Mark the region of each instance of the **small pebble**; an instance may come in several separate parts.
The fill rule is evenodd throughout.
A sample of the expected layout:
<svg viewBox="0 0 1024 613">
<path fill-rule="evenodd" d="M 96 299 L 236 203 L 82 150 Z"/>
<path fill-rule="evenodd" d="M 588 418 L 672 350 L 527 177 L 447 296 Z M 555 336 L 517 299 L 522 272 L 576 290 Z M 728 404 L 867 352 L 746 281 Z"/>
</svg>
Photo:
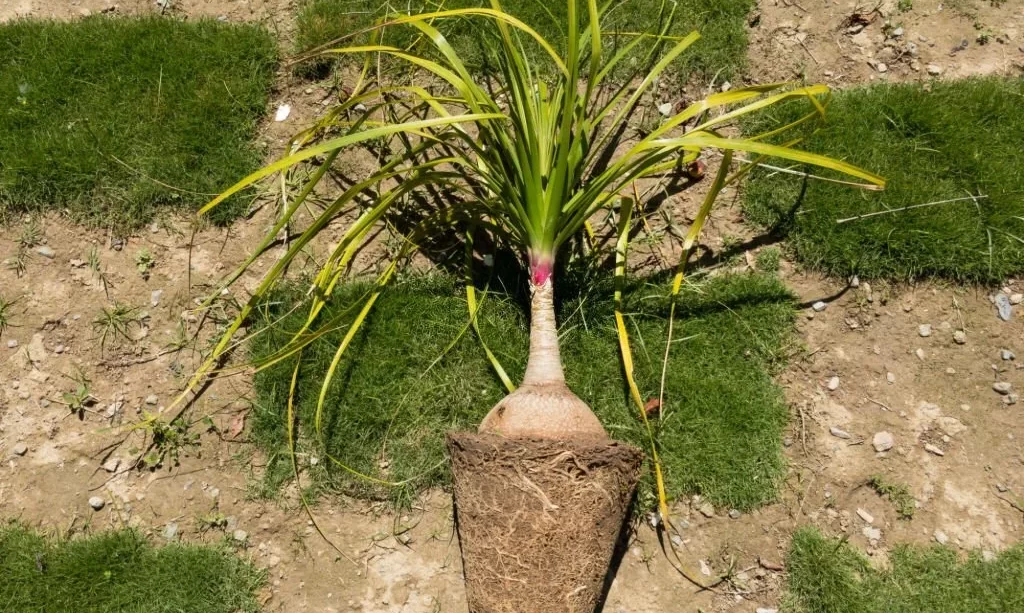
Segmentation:
<svg viewBox="0 0 1024 613">
<path fill-rule="evenodd" d="M 658 106 L 658 110 L 661 115 L 668 117 L 672 114 L 673 107 L 672 103 L 664 103 Z"/>
<path fill-rule="evenodd" d="M 928 323 L 919 325 L 918 332 L 921 337 L 929 337 L 932 333 L 932 326 Z"/>
<path fill-rule="evenodd" d="M 943 545 L 947 544 L 950 538 L 941 530 L 935 530 L 934 535 L 933 535 L 936 542 Z"/>
<path fill-rule="evenodd" d="M 829 430 L 831 435 L 838 438 L 845 439 L 851 439 L 852 437 L 849 433 L 837 427 L 833 426 L 829 428 Z"/>
<path fill-rule="evenodd" d="M 918 359 L 923 360 L 925 359 L 925 353 L 923 349 L 919 348 L 915 350 L 915 354 Z"/>
<path fill-rule="evenodd" d="M 151 394 L 145 398 L 145 402 L 147 405 L 156 406 L 159 402 L 159 398 L 156 394 Z"/>
<path fill-rule="evenodd" d="M 1010 406 L 1017 404 L 1019 399 L 1019 395 L 1015 393 L 1011 393 L 1003 396 L 1002 400 L 1005 405 Z"/>
<path fill-rule="evenodd" d="M 924 449 L 928 452 L 938 456 L 944 456 L 945 454 L 943 450 L 934 445 L 929 443 L 924 445 Z"/>
<path fill-rule="evenodd" d="M 1021 304 L 1024 299 L 1024 294 L 1020 293 L 1014 293 L 1010 295 L 1009 300 L 1012 305 L 1017 305 Z"/>
<path fill-rule="evenodd" d="M 40 247 L 35 251 L 40 255 L 48 259 L 53 259 L 55 256 L 55 251 L 50 247 L 45 245 Z"/>
<path fill-rule="evenodd" d="M 966 343 L 966 335 L 964 331 L 960 330 L 956 330 L 953 334 L 953 338 L 956 343 L 962 345 Z"/>
<path fill-rule="evenodd" d="M 164 538 L 169 541 L 173 541 L 177 539 L 179 529 L 178 524 L 174 522 L 169 522 L 165 527 L 163 534 Z"/>
<path fill-rule="evenodd" d="M 239 543 L 246 543 L 248 536 L 247 532 L 241 529 L 237 529 L 233 532 L 232 536 L 235 541 Z"/>
<path fill-rule="evenodd" d="M 105 462 L 102 467 L 106 472 L 111 473 L 115 473 L 118 469 L 120 465 L 121 460 L 117 457 L 112 457 Z"/>
<path fill-rule="evenodd" d="M 837 390 L 840 385 L 840 380 L 838 376 L 833 376 L 827 381 L 827 386 L 828 390 L 833 391 Z"/>
<path fill-rule="evenodd" d="M 812 309 L 816 312 L 824 311 L 827 307 L 826 303 L 822 301 L 817 301 L 812 305 Z"/>
<path fill-rule="evenodd" d="M 90 507 L 96 511 L 103 509 L 105 505 L 103 498 L 97 496 L 89 497 L 88 503 Z"/>
<path fill-rule="evenodd" d="M 12 449 L 13 453 L 18 456 L 23 456 L 27 454 L 28 448 L 25 443 L 17 443 Z"/>
<path fill-rule="evenodd" d="M 856 512 L 859 517 L 868 524 L 872 524 L 874 520 L 873 516 L 864 509 L 858 508 Z"/>
<path fill-rule="evenodd" d="M 1011 351 L 1007 349 L 1003 349 L 1000 354 L 1002 360 L 1006 361 L 1010 361 L 1015 359 L 1015 354 Z"/>
<path fill-rule="evenodd" d="M 881 431 L 873 435 L 872 444 L 876 452 L 883 452 L 888 451 L 894 447 L 894 437 L 889 431 Z"/>
<path fill-rule="evenodd" d="M 18 345 L 18 341 L 14 339 L 11 339 L 7 341 L 7 347 L 10 349 L 16 348 Z"/>
<path fill-rule="evenodd" d="M 896 381 L 896 375 L 892 372 L 887 372 L 886 377 L 887 382 L 890 384 L 894 384 Z"/>
<path fill-rule="evenodd" d="M 159 305 L 161 299 L 163 294 L 163 290 L 153 290 L 151 293 L 151 303 L 150 301 L 151 306 L 155 307 Z"/>
<path fill-rule="evenodd" d="M 698 508 L 698 511 L 703 515 L 708 518 L 714 517 L 715 514 L 713 505 L 707 502 L 703 502 Z"/>
<path fill-rule="evenodd" d="M 881 529 L 869 526 L 865 526 L 862 530 L 862 534 L 870 541 L 877 541 L 881 539 Z"/>
<path fill-rule="evenodd" d="M 1009 297 L 1004 293 L 998 293 L 994 299 L 994 303 L 997 309 L 997 314 L 1000 319 L 1004 321 L 1010 321 L 1012 314 L 1012 306 Z"/>
<path fill-rule="evenodd" d="M 740 511 L 736 509 L 732 509 L 728 512 L 728 516 L 732 519 L 739 519 L 742 515 Z"/>
<path fill-rule="evenodd" d="M 1012 389 L 1012 385 L 1010 382 L 1001 381 L 995 382 L 992 386 L 993 390 L 1000 394 L 1005 395 L 1009 394 Z"/>
<path fill-rule="evenodd" d="M 929 75 L 936 76 L 940 75 L 943 71 L 942 67 L 934 64 L 929 64 L 927 67 L 927 71 Z"/>
</svg>

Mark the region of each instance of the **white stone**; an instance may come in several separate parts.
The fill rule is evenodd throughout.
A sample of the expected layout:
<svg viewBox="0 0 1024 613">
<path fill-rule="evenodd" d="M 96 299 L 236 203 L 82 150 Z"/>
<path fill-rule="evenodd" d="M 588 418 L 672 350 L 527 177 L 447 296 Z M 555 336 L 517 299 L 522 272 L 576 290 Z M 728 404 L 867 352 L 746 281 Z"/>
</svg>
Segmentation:
<svg viewBox="0 0 1024 613">
<path fill-rule="evenodd" d="M 936 529 L 933 535 L 936 542 L 943 545 L 948 544 L 949 538 L 947 534 L 941 530 Z"/>
<path fill-rule="evenodd" d="M 241 529 L 236 529 L 233 533 L 233 538 L 236 542 L 241 543 L 245 543 L 248 538 L 247 532 Z"/>
<path fill-rule="evenodd" d="M 1007 349 L 1003 349 L 1000 354 L 1002 360 L 1006 361 L 1010 361 L 1015 359 L 1015 354 L 1011 351 Z"/>
<path fill-rule="evenodd" d="M 929 443 L 924 445 L 924 449 L 928 452 L 933 454 L 937 456 L 944 456 L 945 454 L 943 450 L 932 444 Z"/>
<path fill-rule="evenodd" d="M 833 426 L 829 428 L 829 430 L 831 435 L 842 439 L 852 439 L 851 435 L 847 432 L 837 427 Z"/>
<path fill-rule="evenodd" d="M 942 67 L 935 64 L 929 64 L 927 67 L 927 71 L 929 75 L 936 76 L 940 75 L 943 71 Z"/>
<path fill-rule="evenodd" d="M 19 456 L 23 456 L 27 454 L 28 448 L 25 443 L 16 443 L 12 449 L 13 454 Z"/>
<path fill-rule="evenodd" d="M 872 524 L 874 520 L 873 516 L 868 512 L 864 509 L 858 508 L 856 512 L 859 517 L 868 524 Z"/>
<path fill-rule="evenodd" d="M 828 390 L 833 391 L 837 390 L 840 385 L 840 380 L 838 376 L 833 376 L 827 381 L 827 386 Z"/>
<path fill-rule="evenodd" d="M 120 465 L 121 461 L 119 457 L 112 457 L 103 464 L 103 469 L 109 473 L 115 473 L 118 469 Z"/>
<path fill-rule="evenodd" d="M 920 324 L 918 330 L 920 337 L 929 337 L 932 332 L 932 326 L 926 323 L 924 324 Z"/>
<path fill-rule="evenodd" d="M 862 530 L 862 534 L 870 541 L 877 541 L 881 539 L 881 529 L 869 526 L 865 526 Z"/>
<path fill-rule="evenodd" d="M 894 437 L 889 431 L 881 431 L 873 435 L 872 444 L 876 452 L 884 452 L 893 448 L 894 444 Z"/>
<path fill-rule="evenodd" d="M 275 122 L 281 122 L 285 121 L 289 117 L 291 110 L 291 106 L 288 104 L 281 104 L 277 109 L 275 115 Z"/>
<path fill-rule="evenodd" d="M 953 334 L 953 338 L 956 343 L 961 345 L 966 343 L 966 333 L 961 330 L 956 330 Z"/>
<path fill-rule="evenodd" d="M 1000 381 L 996 382 L 992 385 L 993 390 L 1000 394 L 1005 395 L 1009 394 L 1012 390 L 1012 383 L 1004 381 Z"/>
<path fill-rule="evenodd" d="M 817 301 L 812 305 L 812 309 L 816 312 L 824 311 L 827 307 L 826 303 L 822 301 Z"/>
<path fill-rule="evenodd" d="M 896 381 L 896 375 L 892 372 L 887 372 L 886 377 L 887 382 L 890 384 L 894 384 Z"/>
<path fill-rule="evenodd" d="M 1020 293 L 1014 293 L 1009 296 L 1010 303 L 1014 305 L 1018 305 L 1024 302 L 1024 294 Z"/>
<path fill-rule="evenodd" d="M 97 496 L 89 497 L 88 503 L 90 507 L 96 511 L 103 509 L 105 505 L 103 498 Z"/>
</svg>

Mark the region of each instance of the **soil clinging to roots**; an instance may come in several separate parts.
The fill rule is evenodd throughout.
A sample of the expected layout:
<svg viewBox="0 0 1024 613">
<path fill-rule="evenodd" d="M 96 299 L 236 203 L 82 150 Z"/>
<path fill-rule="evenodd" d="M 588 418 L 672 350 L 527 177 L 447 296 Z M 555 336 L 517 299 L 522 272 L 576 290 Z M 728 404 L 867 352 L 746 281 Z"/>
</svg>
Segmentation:
<svg viewBox="0 0 1024 613">
<path fill-rule="evenodd" d="M 612 556 L 638 480 L 643 454 L 638 448 L 606 439 L 588 438 L 563 441 L 531 438 L 507 438 L 497 435 L 460 432 L 448 435 L 454 481 L 453 486 L 470 613 L 592 613 L 601 599 Z"/>
</svg>

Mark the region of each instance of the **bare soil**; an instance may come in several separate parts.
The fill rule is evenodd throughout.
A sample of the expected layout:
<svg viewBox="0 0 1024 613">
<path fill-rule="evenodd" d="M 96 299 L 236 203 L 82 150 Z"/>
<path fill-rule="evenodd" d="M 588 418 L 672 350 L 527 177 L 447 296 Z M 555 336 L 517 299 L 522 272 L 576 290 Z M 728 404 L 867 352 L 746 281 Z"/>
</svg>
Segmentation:
<svg viewBox="0 0 1024 613">
<path fill-rule="evenodd" d="M 336 551 L 302 512 L 295 487 L 268 501 L 254 495 L 263 460 L 245 440 L 244 422 L 251 392 L 245 374 L 221 379 L 203 396 L 195 415 L 209 415 L 218 430 L 204 432 L 197 447 L 186 447 L 176 468 L 170 460 L 154 471 L 129 469 L 145 432 L 124 428 L 170 405 L 197 364 L 195 350 L 167 351 L 180 325 L 195 334 L 203 321 L 191 310 L 224 273 L 241 261 L 272 221 L 266 210 L 227 229 L 205 229 L 193 237 L 187 220 L 170 220 L 131 237 L 118 251 L 116 238 L 50 217 L 42 221 L 53 258 L 34 253 L 23 276 L 0 266 L 2 296 L 17 299 L 11 326 L 0 339 L 0 516 L 58 531 L 134 526 L 154 537 L 207 542 L 226 540 L 270 572 L 264 598 L 267 611 L 459 612 L 467 610 L 459 549 L 453 527 L 450 493 L 429 491 L 411 511 L 398 515 L 366 503 L 332 497 L 315 502 L 314 515 Z M 894 543 L 944 541 L 963 550 L 997 551 L 1021 540 L 1024 514 L 1014 501 L 1024 494 L 1024 403 L 1011 404 L 992 387 L 999 380 L 1024 390 L 1024 305 L 1017 306 L 1009 322 L 998 319 L 990 294 L 1024 292 L 1024 280 L 1009 280 L 1005 288 L 966 288 L 927 283 L 904 287 L 823 279 L 784 261 L 781 275 L 805 303 L 798 326 L 803 347 L 779 378 L 794 411 L 786 446 L 791 468 L 778 501 L 748 515 L 711 511 L 698 499 L 681 501 L 672 509 L 682 533 L 667 556 L 647 523 L 637 525 L 609 593 L 605 612 L 732 611 L 747 613 L 778 604 L 784 577 L 784 554 L 793 528 L 809 523 L 844 534 L 881 564 Z M 884 3 L 877 14 L 849 3 L 761 2 L 752 38 L 750 74 L 762 81 L 799 77 L 842 85 L 880 80 L 926 79 L 928 64 L 941 66 L 940 78 L 990 73 L 1019 74 L 1024 45 L 1024 9 L 1016 2 L 960 8 L 919 0 L 905 14 Z M 282 76 L 273 104 L 291 103 L 293 112 L 286 122 L 267 124 L 262 138 L 276 146 L 320 109 L 326 90 Z M 265 20 L 288 32 L 290 2 L 182 2 L 171 10 L 238 20 Z M 114 301 L 141 308 L 147 315 L 130 339 L 101 346 L 92 322 Z M 21 16 L 67 18 L 110 8 L 106 2 L 57 3 L 38 0 L 14 0 L 0 7 L 0 21 Z M 893 506 L 864 485 L 874 473 L 908 484 L 918 504 L 913 520 L 900 520 Z M 728 194 L 704 242 L 717 252 L 728 237 L 754 238 Z M 61 403 L 80 372 L 91 380 L 89 392 L 96 400 L 80 418 Z M 136 271 L 135 252 L 148 247 L 158 262 L 147 281 Z M 20 225 L 0 229 L 0 258 L 14 254 Z M 669 202 L 683 217 L 700 205 L 696 189 Z M 106 290 L 84 262 L 95 245 L 108 281 Z M 122 0 L 115 11 L 126 14 L 161 10 L 147 1 Z M 863 31 L 851 35 L 846 21 L 854 13 L 869 15 Z M 879 431 L 892 434 L 893 449 L 876 452 L 874 437 Z M 709 585 L 723 572 L 731 578 L 706 590 L 698 590 L 682 573 Z M 975 21 L 995 32 L 987 44 L 977 44 Z M 887 55 L 908 42 L 916 43 L 918 57 Z M 249 275 L 234 291 L 240 302 L 257 278 Z M 885 33 L 884 21 L 905 28 L 900 38 Z M 104 498 L 105 508 L 95 512 L 87 502 L 92 495 Z M 199 343 L 212 333 L 215 322 L 206 321 Z M 219 512 L 227 525 L 209 526 Z M 931 324 L 931 334 L 921 337 L 921 324 Z M 1021 358 L 1003 360 L 1004 348 Z"/>
</svg>

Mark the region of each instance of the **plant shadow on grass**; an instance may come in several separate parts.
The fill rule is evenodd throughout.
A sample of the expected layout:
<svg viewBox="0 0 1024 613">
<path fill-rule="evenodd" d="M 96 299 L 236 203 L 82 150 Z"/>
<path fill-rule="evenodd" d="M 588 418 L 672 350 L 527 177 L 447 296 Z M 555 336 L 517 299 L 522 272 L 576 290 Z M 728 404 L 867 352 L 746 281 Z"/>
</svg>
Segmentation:
<svg viewBox="0 0 1024 613">
<path fill-rule="evenodd" d="M 13 522 L 0 528 L 0 602 L 5 613 L 54 612 L 101 613 L 165 613 L 180 611 L 192 613 L 255 613 L 260 610 L 257 593 L 265 580 L 264 573 L 223 548 L 171 544 L 155 548 L 137 532 L 130 530 L 113 531 L 67 540 L 47 537 Z"/>
<path fill-rule="evenodd" d="M 404 276 L 384 291 L 340 366 L 327 393 L 318 433 L 314 425 L 320 383 L 347 326 L 343 325 L 308 348 L 303 354 L 299 380 L 296 412 L 299 431 L 299 463 L 311 487 L 406 505 L 423 489 L 449 482 L 443 436 L 450 429 L 473 429 L 505 392 L 468 324 L 464 290 L 450 275 Z M 681 296 L 666 384 L 667 410 L 655 423 L 670 496 L 701 493 L 717 505 L 747 510 L 772 499 L 784 469 L 780 439 L 788 414 L 780 389 L 770 379 L 792 341 L 793 297 L 775 277 L 761 274 L 727 274 L 688 286 Z M 611 282 L 590 282 L 566 273 L 559 300 L 562 354 L 570 387 L 593 407 L 613 437 L 645 447 L 645 437 L 637 410 L 629 403 L 614 326 Z M 665 278 L 631 281 L 624 310 L 634 349 L 638 385 L 645 397 L 656 397 L 668 315 Z M 285 419 L 293 362 L 282 362 L 257 374 L 253 434 L 270 458 L 264 482 L 271 493 L 292 476 Z M 527 353 L 528 331 L 522 300 L 491 285 L 486 285 L 478 318 L 482 336 L 514 381 L 521 378 Z M 261 310 L 250 356 L 257 361 L 281 346 L 306 316 L 302 309 L 292 310 L 302 295 L 299 286 L 275 295 Z M 325 321 L 359 303 L 369 285 L 356 283 L 342 286 L 321 317 Z M 412 480 L 400 487 L 383 487 L 345 472 L 330 457 L 359 472 L 390 481 Z M 651 482 L 642 484 L 638 506 L 648 508 L 653 498 Z M 452 348 L 426 373 L 455 338 Z M 341 317 L 347 323 L 355 313 Z"/>
<path fill-rule="evenodd" d="M 963 560 L 952 547 L 934 545 L 926 547 L 898 545 L 889 553 L 889 568 L 882 570 L 874 568 L 867 558 L 841 539 L 824 538 L 815 528 L 803 528 L 795 533 L 788 558 L 788 592 L 782 609 L 796 613 L 874 613 L 882 610 L 891 613 L 1007 613 L 1024 610 L 1024 545 L 1018 545 L 1002 552 L 989 562 L 975 552 Z"/>
<path fill-rule="evenodd" d="M 1024 79 L 989 77 L 923 84 L 882 84 L 838 92 L 829 107 L 827 123 L 805 141 L 804 147 L 875 171 L 890 180 L 884 192 L 866 192 L 817 180 L 807 180 L 763 168 L 755 169 L 745 191 L 744 212 L 753 222 L 787 235 L 796 257 L 809 266 L 840 277 L 890 278 L 901 281 L 932 277 L 979 283 L 997 283 L 1024 270 L 1024 161 L 1024 115 L 1020 111 Z M 745 123 L 745 131 L 754 134 L 797 119 L 802 109 L 782 104 Z"/>
</svg>

